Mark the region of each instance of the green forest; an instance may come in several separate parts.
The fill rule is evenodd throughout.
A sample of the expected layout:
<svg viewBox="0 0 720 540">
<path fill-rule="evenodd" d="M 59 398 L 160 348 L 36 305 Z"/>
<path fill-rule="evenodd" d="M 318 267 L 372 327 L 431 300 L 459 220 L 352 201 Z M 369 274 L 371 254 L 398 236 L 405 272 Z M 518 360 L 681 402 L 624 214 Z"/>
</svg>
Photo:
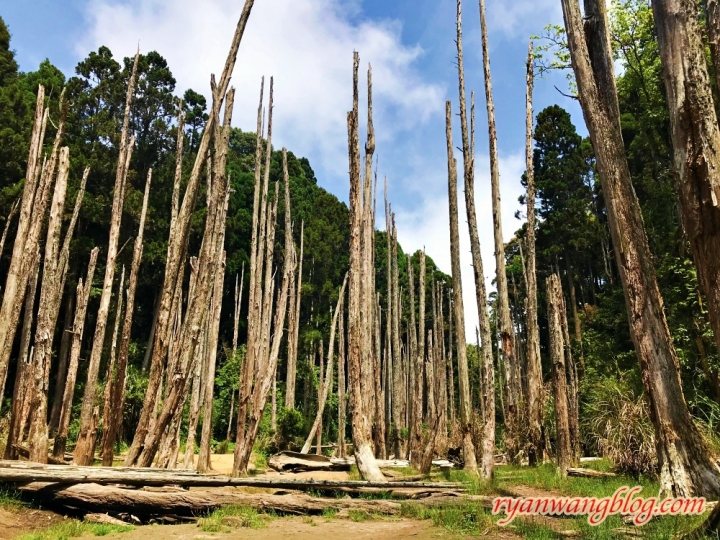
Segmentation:
<svg viewBox="0 0 720 540">
<path fill-rule="evenodd" d="M 533 486 L 541 495 L 610 496 L 618 487 L 640 485 L 662 498 L 720 497 L 720 101 L 720 9 L 715 1 L 683 2 L 668 0 L 585 0 L 562 0 L 564 26 L 549 24 L 530 40 L 526 67 L 526 163 L 518 231 L 501 230 L 498 150 L 484 1 L 480 1 L 485 108 L 466 104 L 461 1 L 456 4 L 458 96 L 446 101 L 451 268 L 440 269 L 423 250 L 399 245 L 395 217 L 376 169 L 371 67 L 366 75 L 355 52 L 351 110 L 348 114 L 349 202 L 322 188 L 309 160 L 273 144 L 273 78 L 263 78 L 256 128 L 232 123 L 234 92 L 229 80 L 254 1 L 246 0 L 223 72 L 212 78 L 210 100 L 192 88 L 180 95 L 163 51 L 138 51 L 134 57 L 100 46 L 66 75 L 47 58 L 35 71 L 20 72 L 9 28 L 0 17 L 0 307 L 0 446 L 5 463 L 28 460 L 48 465 L 51 481 L 63 482 L 51 466 L 94 466 L 110 485 L 115 465 L 142 476 L 149 466 L 165 474 L 220 471 L 231 479 L 265 479 L 265 470 L 350 470 L 345 487 L 358 505 L 396 496 L 380 486 L 389 480 L 439 482 L 471 493 L 461 507 L 399 506 L 394 512 L 410 519 L 428 519 L 456 534 L 500 533 L 487 501 L 494 495 L 526 496 L 517 486 Z M 618 514 L 604 527 L 570 526 L 522 521 L 511 534 L 532 538 L 629 536 Z M 656 518 L 641 535 L 654 539 L 718 533 L 720 510 L 704 517 Z M 477 218 L 475 206 L 475 134 L 488 126 L 493 213 Z M 558 103 L 578 101 L 585 125 L 574 125 L 571 114 L 559 104 L 533 110 L 533 90 L 558 72 L 567 75 L 567 88 L 558 90 Z M 458 205 L 466 205 L 474 271 L 459 271 Z M 494 220 L 496 260 L 481 260 L 477 220 Z M 203 527 L 225 527 L 229 513 L 206 515 Z M 474 276 L 477 302 L 463 303 L 462 289 Z M 465 328 L 465 314 L 478 310 L 479 328 Z M 396 465 L 408 468 L 396 479 L 387 470 Z M 492 290 L 486 290 L 485 277 L 494 266 Z M 158 512 L 146 512 L 138 522 L 157 518 Z M 357 112 L 367 98 L 367 120 Z"/>
</svg>

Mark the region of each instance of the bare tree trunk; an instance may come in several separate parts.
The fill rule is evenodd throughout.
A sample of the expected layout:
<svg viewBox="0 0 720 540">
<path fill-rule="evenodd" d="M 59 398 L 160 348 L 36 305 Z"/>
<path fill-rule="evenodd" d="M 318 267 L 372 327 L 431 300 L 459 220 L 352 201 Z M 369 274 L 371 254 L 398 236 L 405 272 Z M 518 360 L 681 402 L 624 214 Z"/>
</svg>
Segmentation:
<svg viewBox="0 0 720 540">
<path fill-rule="evenodd" d="M 210 116 L 199 145 L 197 155 L 177 217 L 169 243 L 165 274 L 160 299 L 160 306 L 157 326 L 153 343 L 149 378 L 142 411 L 131 447 L 125 461 L 126 467 L 135 464 L 144 447 L 149 425 L 157 409 L 156 397 L 161 383 L 163 367 L 168 353 L 171 319 L 171 308 L 181 267 L 185 257 L 186 246 L 202 170 L 214 131 L 213 123 L 219 119 L 219 112 L 222 105 L 222 97 L 226 94 L 242 37 L 255 0 L 245 0 L 244 4 L 220 80 L 214 91 L 213 112 Z"/>
<path fill-rule="evenodd" d="M 53 456 L 58 459 L 62 459 L 65 452 L 68 430 L 71 418 L 72 405 L 75 387 L 87 308 L 98 256 L 99 248 L 95 247 L 91 252 L 85 284 L 79 279 L 76 294 L 76 306 L 72 332 L 72 339 L 67 378 L 63 398 L 58 429 L 54 442 Z"/>
<path fill-rule="evenodd" d="M 625 295 L 631 334 L 640 362 L 656 435 L 656 445 L 660 472 L 661 496 L 716 496 L 720 491 L 720 472 L 709 456 L 701 436 L 693 422 L 684 399 L 678 368 L 678 361 L 669 332 L 638 201 L 633 190 L 621 134 L 618 104 L 604 2 L 588 0 L 585 6 L 586 21 L 584 26 L 577 0 L 562 0 L 562 4 L 569 45 L 581 103 L 595 153 L 603 189 L 616 259 Z"/>
<path fill-rule="evenodd" d="M 367 268 L 366 253 L 363 249 L 363 238 L 367 224 L 363 201 L 363 189 L 360 171 L 360 154 L 358 130 L 359 125 L 358 106 L 358 79 L 359 55 L 355 51 L 353 65 L 353 109 L 348 114 L 348 140 L 350 180 L 350 253 L 348 317 L 349 348 L 348 365 L 352 420 L 352 430 L 355 456 L 360 474 L 365 480 L 383 482 L 385 478 L 376 463 L 373 451 L 372 428 L 373 416 L 367 405 L 367 398 L 362 395 L 361 388 L 368 388 L 372 380 L 370 351 L 364 349 L 368 342 L 363 339 L 364 320 L 364 310 L 367 306 L 366 299 L 362 296 L 370 291 L 365 290 L 366 277 L 363 273 Z M 372 181 L 366 177 L 365 182 Z M 371 88 L 370 80 L 367 87 Z"/>
<path fill-rule="evenodd" d="M 60 152 L 57 180 L 50 208 L 43 271 L 43 276 L 38 309 L 33 358 L 29 366 L 31 377 L 30 394 L 25 398 L 30 400 L 30 433 L 29 438 L 30 460 L 41 463 L 47 463 L 48 453 L 48 426 L 47 403 L 52 355 L 52 344 L 61 295 L 58 271 L 58 256 L 63 214 L 69 169 L 69 147 L 63 147 Z"/>
<path fill-rule="evenodd" d="M 198 423 L 201 410 L 201 404 L 204 400 L 205 374 L 207 370 L 208 344 L 209 336 L 210 316 L 213 311 L 210 311 L 205 317 L 202 334 L 198 346 L 198 353 L 193 361 L 194 365 L 194 372 L 192 376 L 191 396 L 187 426 L 187 433 L 185 451 L 183 462 L 183 468 L 190 469 L 194 467 L 195 444 L 196 440 Z"/>
<path fill-rule="evenodd" d="M 33 278 L 27 283 L 28 290 L 25 296 L 24 316 L 23 325 L 21 332 L 20 355 L 18 359 L 12 399 L 10 422 L 4 455 L 5 459 L 17 459 L 18 456 L 15 445 L 21 442 L 28 416 L 25 411 L 25 403 L 28 396 L 30 381 L 29 363 L 30 359 L 30 341 L 40 265 L 39 262 L 40 254 L 37 250 L 33 266 Z"/>
<path fill-rule="evenodd" d="M 478 473 L 477 463 L 471 430 L 471 403 L 468 364 L 467 358 L 464 313 L 464 306 L 462 294 L 462 280 L 460 266 L 458 213 L 457 202 L 457 165 L 453 153 L 453 147 L 451 125 L 451 102 L 446 101 L 446 128 L 448 167 L 448 183 L 450 230 L 450 241 L 451 251 L 455 328 L 458 346 L 458 375 L 461 431 L 463 435 L 463 450 L 465 469 L 473 473 Z"/>
<path fill-rule="evenodd" d="M 4 395 L 4 391 L 11 352 L 29 279 L 33 270 L 31 266 L 38 247 L 39 236 L 45 222 L 44 218 L 52 189 L 59 148 L 64 134 L 64 121 L 66 109 L 62 92 L 60 102 L 60 121 L 50 158 L 44 161 L 41 168 L 39 159 L 42 149 L 49 110 L 43 108 L 45 93 L 44 87 L 39 85 L 36 109 L 20 212 L 12 256 L 6 279 L 2 303 L 0 307 L 0 395 Z"/>
<path fill-rule="evenodd" d="M 80 418 L 80 430 L 73 456 L 73 463 L 79 465 L 91 465 L 94 457 L 95 433 L 92 427 L 92 417 L 101 358 L 105 339 L 106 327 L 111 299 L 123 207 L 129 165 L 135 139 L 133 135 L 128 143 L 130 111 L 136 78 L 139 55 L 139 50 L 135 56 L 133 68 L 126 95 L 125 109 L 114 191 L 105 274 L 99 309 L 97 314 L 95 332 L 90 357 L 87 377 Z"/>
<path fill-rule="evenodd" d="M 501 216 L 499 165 L 495 116 L 490 69 L 489 51 L 485 18 L 485 0 L 479 0 L 485 88 L 487 106 L 489 141 L 495 250 L 499 318 L 502 347 L 502 355 L 505 368 L 506 393 L 505 402 L 505 442 L 511 461 L 515 460 L 520 448 L 520 413 L 519 406 L 521 399 L 520 376 L 516 353 L 514 349 L 514 330 L 510 316 L 504 245 Z"/>
<path fill-rule="evenodd" d="M 720 344 L 720 131 L 706 61 L 706 50 L 698 17 L 697 4 L 684 0 L 653 0 L 652 5 L 661 56 L 670 117 L 677 191 L 681 203 L 683 227 L 689 241 L 697 272 L 698 281 L 707 298 L 708 315 L 717 343 Z M 719 24 L 720 20 L 716 0 L 707 3 L 707 20 L 705 26 L 708 33 L 711 54 L 717 71 L 720 65 Z"/>
<path fill-rule="evenodd" d="M 338 390 L 338 457 L 343 458 L 346 456 L 346 409 L 347 404 L 346 387 L 346 373 L 345 366 L 346 362 L 345 349 L 344 299 L 344 293 L 342 294 L 343 301 L 339 303 L 338 312 L 338 330 L 339 334 L 338 345 L 339 349 L 338 362 L 338 380 L 337 384 Z"/>
<path fill-rule="evenodd" d="M 297 273 L 293 281 L 296 288 L 294 297 L 291 297 L 291 310 L 293 314 L 293 323 L 290 327 L 289 332 L 291 333 L 293 346 L 288 362 L 285 403 L 286 408 L 295 408 L 295 402 L 296 383 L 297 373 L 297 357 L 298 351 L 301 298 L 303 257 L 304 245 L 304 221 L 301 221 L 301 228 L 300 253 L 297 263 Z"/>
<path fill-rule="evenodd" d="M 570 428 L 565 358 L 565 347 L 562 328 L 562 317 L 563 301 L 560 280 L 556 273 L 547 278 L 548 317 L 550 336 L 553 385 L 556 421 L 556 436 L 557 464 L 561 476 L 567 477 L 567 468 L 573 466 L 575 461 L 572 446 Z"/>
<path fill-rule="evenodd" d="M 346 274 L 339 295 L 330 330 L 330 336 L 327 369 L 325 375 L 324 383 L 320 378 L 319 385 L 319 394 L 318 409 L 315 420 L 301 451 L 304 455 L 310 451 L 313 436 L 319 431 L 322 421 L 322 417 L 327 399 L 332 385 L 334 345 L 336 328 L 343 309 L 345 290 L 347 283 L 347 276 Z M 321 355 L 321 367 L 322 365 L 322 353 Z"/>
<path fill-rule="evenodd" d="M 70 348 L 75 297 L 72 294 L 68 296 L 65 306 L 64 320 L 60 347 L 58 357 L 58 369 L 51 408 L 49 427 L 49 435 L 53 438 L 57 430 L 65 384 L 67 377 L 68 364 Z"/>
<path fill-rule="evenodd" d="M 105 429 L 107 433 L 102 446 L 102 458 L 104 466 L 111 466 L 114 453 L 113 449 L 119 433 L 122 420 L 125 398 L 126 377 L 132 324 L 134 309 L 135 294 L 143 250 L 144 228 L 147 212 L 152 175 L 152 168 L 148 172 L 140 218 L 138 235 L 135 240 L 128 287 L 127 292 L 127 304 L 124 318 L 116 371 L 110 386 L 109 401 L 113 406 L 109 408 L 109 414 L 104 417 Z"/>
<path fill-rule="evenodd" d="M 437 382 L 435 396 L 439 411 L 439 422 L 438 427 L 439 433 L 439 445 L 444 451 L 448 438 L 448 423 L 447 419 L 448 413 L 447 373 L 445 364 L 444 351 L 444 332 L 443 309 L 443 296 L 441 290 L 441 285 L 438 283 L 435 290 L 437 307 L 438 307 L 436 319 L 435 335 L 435 375 Z M 468 411 L 471 420 L 471 405 Z"/>
<path fill-rule="evenodd" d="M 537 287 L 535 237 L 535 191 L 532 143 L 533 133 L 533 109 L 532 104 L 534 76 L 533 56 L 534 52 L 532 40 L 528 47 L 528 55 L 526 63 L 526 144 L 527 218 L 526 238 L 527 252 L 526 280 L 527 296 L 527 394 L 526 398 L 528 419 L 528 436 L 529 440 L 528 459 L 531 466 L 536 465 L 538 461 L 543 459 L 544 451 L 543 426 L 543 410 L 545 401 L 539 340 L 539 330 L 537 318 Z"/>
<path fill-rule="evenodd" d="M 111 393 L 117 371 L 116 363 L 117 357 L 117 341 L 120 328 L 120 321 L 122 317 L 122 308 L 124 288 L 125 266 L 123 265 L 120 279 L 118 285 L 116 311 L 110 353 L 110 359 L 108 363 L 107 370 L 104 393 L 103 406 L 103 428 L 100 446 L 101 450 L 101 456 L 107 443 L 109 432 L 109 424 L 111 413 Z M 108 466 L 112 465 L 112 458 Z"/>
<path fill-rule="evenodd" d="M 382 358 L 381 344 L 382 312 L 380 302 L 380 293 L 376 291 L 375 316 L 375 346 L 374 350 L 375 356 L 375 363 L 374 375 L 375 391 L 374 396 L 375 400 L 375 421 L 374 425 L 375 445 L 376 456 L 380 459 L 387 459 L 387 434 L 385 418 L 385 400 L 384 391 L 381 380 L 382 366 L 381 358 Z M 374 286 L 372 290 L 377 290 Z"/>
<path fill-rule="evenodd" d="M 4 250 L 4 247 L 9 229 L 12 221 L 14 217 L 17 213 L 20 205 L 21 199 L 18 199 L 13 205 L 6 219 L 5 224 L 2 235 L 0 239 L 0 258 Z"/>
<path fill-rule="evenodd" d="M 412 466 L 419 470 L 424 450 L 422 426 L 423 412 L 423 388 L 425 325 L 425 287 L 426 269 L 425 250 L 420 253 L 419 270 L 419 311 L 418 330 L 415 329 L 414 312 L 414 302 L 411 295 L 411 316 L 412 332 L 417 338 L 417 347 L 411 360 L 414 365 L 414 378 L 412 382 L 413 410 L 411 449 L 410 455 Z M 411 292 L 414 287 L 411 282 Z"/>
<path fill-rule="evenodd" d="M 426 421 L 429 425 L 437 417 L 437 408 L 435 398 L 435 386 L 436 384 L 434 374 L 434 346 L 432 338 L 432 330 L 428 330 L 427 347 L 427 354 L 425 362 L 426 385 L 427 399 L 427 412 Z"/>
<path fill-rule="evenodd" d="M 570 445 L 572 450 L 573 462 L 578 463 L 581 456 L 581 448 L 579 418 L 578 377 L 577 368 L 574 359 L 568 327 L 567 313 L 564 296 L 561 288 L 561 303 L 560 307 L 565 359 L 565 364 L 567 379 L 567 390 L 568 414 Z M 561 281 L 559 286 L 562 288 Z"/>
</svg>

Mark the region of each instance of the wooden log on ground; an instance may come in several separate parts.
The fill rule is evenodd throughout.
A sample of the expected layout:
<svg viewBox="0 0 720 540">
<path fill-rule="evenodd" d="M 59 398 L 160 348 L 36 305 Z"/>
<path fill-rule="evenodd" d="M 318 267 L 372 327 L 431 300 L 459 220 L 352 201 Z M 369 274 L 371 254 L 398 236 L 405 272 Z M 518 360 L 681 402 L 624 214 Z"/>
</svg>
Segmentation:
<svg viewBox="0 0 720 540">
<path fill-rule="evenodd" d="M 128 526 L 131 524 L 126 522 L 119 519 L 113 517 L 106 513 L 89 513 L 84 516 L 84 521 L 92 523 L 120 526 Z"/>
<path fill-rule="evenodd" d="M 567 476 L 586 477 L 596 478 L 611 477 L 615 477 L 618 475 L 616 473 L 608 472 L 597 471 L 592 469 L 580 468 L 576 468 L 569 467 L 567 470 Z"/>
<path fill-rule="evenodd" d="M 116 514 L 128 513 L 146 521 L 150 518 L 163 515 L 184 516 L 196 516 L 224 506 L 247 506 L 260 510 L 294 515 L 320 514 L 327 508 L 335 508 L 339 510 L 358 510 L 387 515 L 398 515 L 401 510 L 401 503 L 395 501 L 342 498 L 320 498 L 298 493 L 277 494 L 245 493 L 235 490 L 195 490 L 180 492 L 163 492 L 124 488 L 94 484 L 80 484 L 69 486 L 44 483 L 32 483 L 19 488 L 24 494 L 45 505 L 56 508 L 67 508 L 95 513 L 112 512 Z M 450 492 L 431 495 L 411 503 L 424 506 L 445 506 L 473 502 L 488 508 L 492 506 L 492 497 L 480 496 L 467 497 L 457 493 Z"/>
<path fill-rule="evenodd" d="M 347 459 L 332 459 L 322 455 L 306 454 L 288 451 L 284 451 L 270 457 L 267 462 L 269 467 L 277 471 L 292 471 L 296 472 L 303 471 L 320 471 L 327 470 L 338 471 L 349 470 L 351 466 L 354 462 Z"/>
<path fill-rule="evenodd" d="M 189 487 L 251 487 L 277 489 L 292 489 L 297 490 L 320 489 L 329 490 L 337 488 L 387 488 L 387 482 L 348 481 L 339 481 L 304 479 L 300 480 L 256 477 L 252 478 L 242 478 L 193 474 L 183 474 L 161 473 L 154 469 L 150 471 L 116 470 L 115 468 L 97 467 L 72 468 L 66 467 L 38 467 L 20 468 L 6 467 L 0 468 L 0 482 L 13 483 L 25 483 L 38 482 L 68 484 L 92 483 L 97 484 L 118 484 L 132 486 L 152 486 L 179 485 Z M 449 482 L 400 482 L 393 482 L 393 488 L 465 489 L 462 484 Z"/>
<path fill-rule="evenodd" d="M 78 466 L 67 464 L 51 464 L 47 465 L 35 462 L 25 461 L 0 460 L 0 469 L 10 468 L 13 469 L 40 469 L 54 471 L 86 471 L 95 472 L 103 470 L 110 470 L 113 472 L 121 472 L 140 473 L 147 472 L 161 474 L 199 476 L 198 472 L 191 469 L 165 469 L 145 467 L 127 467 L 121 466 L 109 468 L 105 468 L 89 466 Z"/>
</svg>

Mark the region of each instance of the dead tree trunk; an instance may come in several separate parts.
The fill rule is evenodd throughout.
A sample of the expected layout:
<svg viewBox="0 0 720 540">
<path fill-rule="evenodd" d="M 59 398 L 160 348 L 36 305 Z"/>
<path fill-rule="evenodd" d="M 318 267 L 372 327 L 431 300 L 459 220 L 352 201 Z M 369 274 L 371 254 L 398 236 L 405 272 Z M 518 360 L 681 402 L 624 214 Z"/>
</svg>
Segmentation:
<svg viewBox="0 0 720 540">
<path fill-rule="evenodd" d="M 8 232 L 12 221 L 18 210 L 20 205 L 21 199 L 17 199 L 11 208 L 11 210 L 6 218 L 5 225 L 2 236 L 0 239 L 0 258 L 4 250 L 4 246 L 6 241 Z"/>
<path fill-rule="evenodd" d="M 49 431 L 49 435 L 52 439 L 57 431 L 59 421 L 60 411 L 67 373 L 70 348 L 75 296 L 69 294 L 65 306 L 64 320 L 58 357 L 58 369 L 50 414 Z"/>
<path fill-rule="evenodd" d="M 397 230 L 395 226 L 395 214 L 391 211 L 392 241 L 391 263 L 392 279 L 392 295 L 391 299 L 392 315 L 393 371 L 393 418 L 394 428 L 393 439 L 396 459 L 405 459 L 406 453 L 406 442 L 403 437 L 406 427 L 405 417 L 406 409 L 406 393 L 400 335 L 400 321 L 401 315 L 398 262 L 397 257 Z"/>
<path fill-rule="evenodd" d="M 339 337 L 338 340 L 338 371 L 337 380 L 338 394 L 338 458 L 346 458 L 346 408 L 347 404 L 346 385 L 346 374 L 345 335 L 344 312 L 344 292 L 343 295 L 343 301 L 339 303 L 338 328 Z"/>
<path fill-rule="evenodd" d="M 457 202 L 457 165 L 453 153 L 453 147 L 451 125 L 451 102 L 446 101 L 446 129 L 448 168 L 448 183 L 450 230 L 450 238 L 452 269 L 454 315 L 458 349 L 458 374 L 461 430 L 463 437 L 463 453 L 466 470 L 477 474 L 477 463 L 471 430 L 471 402 L 466 344 L 464 313 L 464 306 L 462 294 L 462 280 L 460 266 L 458 213 Z"/>
<path fill-rule="evenodd" d="M 581 440 L 579 418 L 579 410 L 578 377 L 577 368 L 574 359 L 568 327 L 567 312 L 564 296 L 561 293 L 561 318 L 565 358 L 565 364 L 567 379 L 568 413 L 570 444 L 572 450 L 573 462 L 578 463 L 581 456 Z"/>
<path fill-rule="evenodd" d="M 533 53 L 533 44 L 531 40 L 528 49 L 528 56 L 526 65 L 526 152 L 527 212 L 527 234 L 526 238 L 527 252 L 526 282 L 527 292 L 527 392 L 528 436 L 529 440 L 528 459 L 531 466 L 542 460 L 544 453 L 543 424 L 544 394 L 537 314 L 537 290 L 535 232 L 535 189 L 532 145 L 533 123 L 533 110 L 532 105 L 534 74 Z"/>
<path fill-rule="evenodd" d="M 660 51 L 669 110 L 677 191 L 681 204 L 683 227 L 689 241 L 697 272 L 698 281 L 707 298 L 709 319 L 717 342 L 720 345 L 720 132 L 706 60 L 706 50 L 696 4 L 679 0 L 653 0 L 652 4 Z M 720 32 L 720 17 L 716 2 L 712 1 L 707 4 L 707 28 L 711 52 L 716 71 L 720 65 L 720 50 L 718 41 Z"/>
<path fill-rule="evenodd" d="M 118 285 L 116 311 L 110 351 L 110 357 L 107 368 L 103 401 L 103 427 L 100 445 L 102 456 L 102 450 L 105 446 L 108 435 L 108 428 L 107 424 L 111 413 L 111 392 L 114 379 L 116 375 L 117 346 L 118 334 L 120 330 L 120 321 L 122 317 L 122 309 L 124 288 L 125 266 L 123 265 L 120 278 Z M 111 461 L 109 466 L 113 465 Z"/>
<path fill-rule="evenodd" d="M 109 402 L 114 405 L 109 409 L 109 413 L 104 419 L 105 429 L 107 433 L 102 446 L 102 458 L 104 466 L 111 466 L 114 453 L 113 449 L 119 433 L 122 420 L 122 413 L 124 408 L 127 367 L 132 324 L 134 309 L 135 294 L 143 250 L 144 228 L 147 212 L 152 175 L 152 168 L 148 172 L 140 218 L 138 235 L 135 240 L 128 287 L 127 292 L 127 302 L 123 324 L 115 376 L 113 377 L 109 396 Z"/>
<path fill-rule="evenodd" d="M 360 152 L 358 130 L 359 126 L 358 105 L 358 81 L 359 55 L 355 51 L 353 65 L 353 109 L 348 114 L 348 139 L 350 182 L 350 251 L 348 318 L 349 348 L 348 365 L 354 448 L 357 465 L 361 475 L 365 480 L 383 482 L 385 478 L 376 463 L 373 450 L 372 429 L 373 418 L 372 411 L 368 410 L 368 398 L 362 394 L 361 388 L 369 388 L 373 378 L 371 370 L 371 351 L 364 349 L 369 342 L 362 335 L 365 325 L 363 319 L 366 300 L 363 295 L 369 293 L 365 289 L 366 277 L 363 273 L 367 266 L 366 253 L 363 248 L 364 227 L 368 226 L 363 198 L 363 188 L 360 170 Z M 366 177 L 365 182 L 372 181 Z"/>
<path fill-rule="evenodd" d="M 324 382 L 320 381 L 321 388 L 319 395 L 318 409 L 315 420 L 301 451 L 302 454 L 307 454 L 310 450 L 313 437 L 320 428 L 327 398 L 332 386 L 333 359 L 336 327 L 337 327 L 339 317 L 342 311 L 346 285 L 347 285 L 347 276 L 346 274 L 339 295 L 337 304 L 331 325 L 328 358 Z"/>
<path fill-rule="evenodd" d="M 425 251 L 420 252 L 419 271 L 419 316 L 417 334 L 417 348 L 414 355 L 411 359 L 415 367 L 414 378 L 412 382 L 413 409 L 412 436 L 412 442 L 410 454 L 411 464 L 418 470 L 422 465 L 423 449 L 424 451 L 422 426 L 423 412 L 423 389 L 425 322 L 425 290 L 426 266 Z M 411 313 L 414 313 L 414 302 L 411 302 Z M 413 319 L 413 333 L 416 332 Z"/>
<path fill-rule="evenodd" d="M 562 292 L 559 277 L 556 273 L 547 278 L 548 318 L 550 333 L 553 387 L 557 429 L 556 434 L 556 442 L 557 464 L 561 476 L 566 477 L 568 467 L 572 467 L 575 461 L 572 448 L 568 407 L 568 397 L 565 358 L 565 347 L 562 328 L 563 306 Z"/>
<path fill-rule="evenodd" d="M 669 332 L 638 201 L 632 187 L 631 178 L 624 152 L 610 45 L 608 41 L 607 22 L 604 3 L 590 0 L 585 5 L 586 21 L 584 25 L 577 0 L 561 0 L 570 50 L 584 116 L 595 152 L 606 203 L 614 250 L 626 300 L 631 335 L 639 358 L 655 431 L 660 474 L 661 496 L 716 496 L 720 491 L 720 472 L 709 456 L 701 436 L 693 422 L 684 399 L 678 368 L 678 361 Z"/>
<path fill-rule="evenodd" d="M 201 174 L 214 131 L 213 122 L 217 121 L 222 103 L 222 97 L 226 94 L 242 37 L 255 0 L 245 0 L 223 71 L 214 93 L 217 97 L 212 104 L 217 114 L 210 115 L 199 145 L 197 155 L 173 229 L 169 243 L 164 280 L 160 298 L 160 305 L 157 325 L 153 343 L 149 378 L 142 411 L 132 444 L 125 461 L 127 466 L 135 464 L 145 445 L 145 441 L 150 423 L 156 412 L 157 406 L 156 398 L 162 379 L 163 368 L 168 352 L 171 324 L 171 309 L 181 268 L 185 259 L 186 247 Z"/>
<path fill-rule="evenodd" d="M 20 355 L 18 359 L 14 385 L 9 429 L 4 455 L 5 459 L 18 459 L 16 445 L 20 443 L 24 433 L 28 415 L 25 408 L 25 402 L 28 396 L 29 384 L 30 341 L 40 267 L 39 261 L 40 255 L 39 251 L 34 255 L 37 261 L 33 263 L 33 278 L 27 283 L 28 290 L 25 296 L 25 301 L 23 323 L 20 346 Z"/>
<path fill-rule="evenodd" d="M 88 368 L 88 373 L 82 405 L 80 420 L 80 430 L 73 456 L 73 463 L 79 465 L 91 465 L 93 461 L 96 435 L 93 428 L 92 419 L 100 364 L 105 338 L 106 328 L 112 292 L 124 199 L 129 165 L 134 143 L 134 135 L 128 145 L 130 112 L 133 96 L 139 58 L 139 50 L 136 54 L 126 96 L 125 109 L 114 191 L 104 283 L 97 315 L 95 331 Z"/>
<path fill-rule="evenodd" d="M 300 253 L 297 263 L 297 273 L 292 282 L 296 288 L 294 296 L 291 296 L 291 303 L 292 323 L 289 328 L 289 338 L 292 337 L 292 350 L 289 349 L 288 365 L 287 370 L 285 404 L 285 408 L 295 408 L 295 402 L 296 383 L 297 373 L 297 360 L 299 336 L 299 324 L 301 300 L 302 274 L 304 243 L 304 220 L 301 225 Z"/>
<path fill-rule="evenodd" d="M 62 459 L 65 452 L 68 430 L 71 418 L 71 412 L 77 374 L 87 308 L 98 256 L 99 248 L 95 247 L 91 252 L 85 284 L 79 279 L 76 294 L 76 308 L 72 331 L 72 339 L 67 376 L 61 409 L 58 430 L 54 440 L 53 456 L 57 459 Z"/>
<path fill-rule="evenodd" d="M 499 164 L 495 116 L 490 68 L 489 50 L 485 17 L 485 0 L 479 0 L 485 89 L 488 120 L 489 146 L 491 177 L 493 217 L 499 318 L 502 347 L 502 357 L 504 362 L 506 395 L 505 400 L 505 443 L 511 460 L 515 460 L 520 448 L 520 412 L 519 407 L 521 399 L 520 376 L 516 353 L 514 349 L 514 330 L 510 314 L 501 214 Z"/>
<path fill-rule="evenodd" d="M 207 472 L 213 469 L 210 459 L 212 432 L 213 410 L 213 394 L 215 382 L 217 352 L 219 337 L 221 309 L 222 305 L 222 294 L 224 281 L 226 254 L 224 250 L 224 233 L 222 241 L 218 241 L 218 249 L 222 250 L 220 257 L 221 262 L 220 269 L 216 272 L 210 313 L 212 313 L 208 343 L 208 358 L 204 394 L 203 419 L 200 448 L 197 466 L 198 472 Z M 230 417 L 232 418 L 232 411 Z"/>
<path fill-rule="evenodd" d="M 49 389 L 52 354 L 52 344 L 56 319 L 61 297 L 58 269 L 59 245 L 69 169 L 69 148 L 64 146 L 60 152 L 57 180 L 53 197 L 50 207 L 40 300 L 38 309 L 33 358 L 29 366 L 31 377 L 30 394 L 25 398 L 30 400 L 30 425 L 29 444 L 31 461 L 47 463 L 48 453 L 48 434 L 47 401 Z"/>
</svg>

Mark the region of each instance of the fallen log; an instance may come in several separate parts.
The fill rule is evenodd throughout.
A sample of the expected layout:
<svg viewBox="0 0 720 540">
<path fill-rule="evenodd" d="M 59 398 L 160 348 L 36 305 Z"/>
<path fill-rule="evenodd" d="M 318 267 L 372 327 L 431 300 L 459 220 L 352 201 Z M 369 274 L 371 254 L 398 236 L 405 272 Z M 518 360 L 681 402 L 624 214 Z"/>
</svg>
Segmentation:
<svg viewBox="0 0 720 540">
<path fill-rule="evenodd" d="M 603 472 L 585 468 L 568 468 L 567 471 L 568 476 L 585 477 L 597 478 L 610 477 L 615 477 L 619 476 L 615 473 L 609 472 Z"/>
<path fill-rule="evenodd" d="M 349 470 L 351 466 L 354 462 L 346 459 L 332 459 L 322 455 L 304 454 L 296 452 L 284 451 L 270 457 L 267 462 L 269 467 L 277 471 L 283 472 L 290 471 L 294 472 L 307 471 L 316 471 L 327 470 L 344 471 Z"/>
<path fill-rule="evenodd" d="M 0 467 L 0 483 L 25 483 L 38 482 L 68 484 L 92 483 L 97 484 L 117 484 L 133 486 L 156 486 L 175 485 L 199 487 L 226 487 L 237 486 L 278 489 L 309 490 L 343 488 L 388 488 L 388 482 L 342 481 L 256 477 L 252 478 L 236 478 L 216 475 L 186 474 L 174 474 L 153 469 L 140 472 L 121 468 L 103 467 L 46 467 L 37 465 L 33 467 L 21 468 L 17 467 Z M 462 484 L 450 482 L 408 482 L 399 481 L 391 483 L 393 488 L 465 489 Z"/>
<path fill-rule="evenodd" d="M 84 516 L 84 521 L 92 523 L 121 526 L 127 526 L 131 525 L 131 524 L 119 519 L 113 517 L 106 513 L 89 513 Z"/>
<path fill-rule="evenodd" d="M 15 469 L 39 469 L 61 471 L 88 471 L 93 472 L 104 469 L 100 467 L 68 465 L 62 465 L 55 463 L 48 464 L 26 461 L 0 460 L 0 469 L 8 468 Z M 119 466 L 104 468 L 117 472 L 123 472 L 141 473 L 148 472 L 161 474 L 198 476 L 199 474 L 196 470 L 190 469 L 170 469 L 143 467 L 127 467 Z"/>
<path fill-rule="evenodd" d="M 19 487 L 21 492 L 46 506 L 62 509 L 80 510 L 95 513 L 111 511 L 115 514 L 131 514 L 145 522 L 152 518 L 164 515 L 197 516 L 224 506 L 247 506 L 260 510 L 294 515 L 311 514 L 320 514 L 327 508 L 358 510 L 387 515 L 399 515 L 402 503 L 388 500 L 374 500 L 343 498 L 321 498 L 299 493 L 290 493 L 283 495 L 259 493 L 245 493 L 235 490 L 194 490 L 182 492 L 165 492 L 149 491 L 94 484 L 80 484 L 69 486 L 37 482 Z M 492 504 L 492 498 L 480 496 L 466 497 L 456 493 L 446 493 L 426 497 L 411 503 L 418 505 L 451 505 L 471 502 L 488 507 Z"/>
</svg>

